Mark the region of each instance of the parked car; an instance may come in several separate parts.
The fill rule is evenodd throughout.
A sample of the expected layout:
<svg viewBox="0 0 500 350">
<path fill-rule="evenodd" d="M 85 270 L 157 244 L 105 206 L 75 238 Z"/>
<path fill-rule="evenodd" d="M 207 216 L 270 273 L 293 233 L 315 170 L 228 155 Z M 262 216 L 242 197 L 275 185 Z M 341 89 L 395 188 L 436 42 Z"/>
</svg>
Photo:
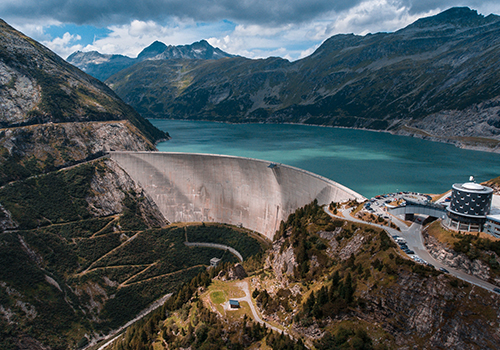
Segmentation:
<svg viewBox="0 0 500 350">
<path fill-rule="evenodd" d="M 495 287 L 493 290 L 495 292 L 499 294 L 500 294 L 500 288 Z"/>
<path fill-rule="evenodd" d="M 440 266 L 439 271 L 446 273 L 449 273 L 449 271 L 443 267 L 441 267 Z"/>
</svg>

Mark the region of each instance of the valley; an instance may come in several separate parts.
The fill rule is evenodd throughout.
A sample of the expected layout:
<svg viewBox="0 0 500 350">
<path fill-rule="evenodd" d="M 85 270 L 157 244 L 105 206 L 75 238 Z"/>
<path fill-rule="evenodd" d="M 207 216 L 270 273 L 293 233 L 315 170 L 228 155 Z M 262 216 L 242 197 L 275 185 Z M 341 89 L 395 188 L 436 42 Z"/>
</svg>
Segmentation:
<svg viewBox="0 0 500 350">
<path fill-rule="evenodd" d="M 450 143 L 460 147 L 499 152 L 500 89 L 498 71 L 500 17 L 494 15 L 484 16 L 466 7 L 449 9 L 437 15 L 421 19 L 394 32 L 362 35 L 339 34 L 326 39 L 310 56 L 291 62 L 283 58 L 250 59 L 242 57 L 227 57 L 208 58 L 171 56 L 165 45 L 154 43 L 138 55 L 138 62 L 114 73 L 105 80 L 107 85 L 145 117 L 184 120 L 199 120 L 234 123 L 261 123 L 274 124 L 291 123 L 386 131 L 393 133 Z M 88 53 L 88 59 L 103 69 L 109 63 L 93 60 L 94 53 Z M 82 68 L 87 66 L 80 61 L 70 57 L 69 61 Z M 151 51 L 156 55 L 146 60 L 140 59 Z M 177 50 L 187 50 L 186 45 Z"/>
<path fill-rule="evenodd" d="M 172 46 L 156 41 L 135 57 L 78 52 L 69 59 L 106 83 L 84 72 L 0 19 L 0 348 L 8 350 L 243 349 L 495 349 L 499 347 L 500 296 L 494 292 L 500 271 L 497 241 L 461 232 L 442 234 L 436 226 L 425 223 L 421 254 L 429 253 L 437 267 L 452 266 L 449 273 L 411 258 L 395 242 L 393 233 L 420 238 L 420 224 L 397 228 L 393 222 L 375 218 L 376 224 L 358 221 L 349 212 L 362 212 L 366 196 L 383 193 L 376 184 L 399 188 L 398 178 L 408 177 L 412 186 L 441 186 L 478 168 L 480 181 L 492 179 L 492 187 L 497 186 L 499 127 L 498 42 L 499 16 L 484 16 L 469 8 L 454 8 L 417 21 L 393 33 L 331 36 L 309 56 L 293 62 L 282 58 L 250 59 L 226 53 L 203 40 L 189 45 Z M 468 147 L 487 148 L 492 153 L 473 152 L 388 133 L 411 135 Z M 257 153 L 221 155 L 209 138 L 227 141 L 238 152 L 250 152 L 257 145 Z M 202 152 L 177 153 L 175 139 L 201 144 Z M 213 122 L 238 123 L 234 130 L 217 133 Z M 172 134 L 161 117 L 184 123 Z M 373 181 L 361 192 L 346 182 L 360 183 L 362 177 Z M 343 170 L 346 179 L 321 172 Z M 255 137 L 259 125 L 267 128 L 264 138 Z M 311 124 L 336 128 L 315 128 L 290 124 Z M 389 159 L 398 166 L 385 167 Z M 320 171 L 309 168 L 315 161 Z"/>
</svg>

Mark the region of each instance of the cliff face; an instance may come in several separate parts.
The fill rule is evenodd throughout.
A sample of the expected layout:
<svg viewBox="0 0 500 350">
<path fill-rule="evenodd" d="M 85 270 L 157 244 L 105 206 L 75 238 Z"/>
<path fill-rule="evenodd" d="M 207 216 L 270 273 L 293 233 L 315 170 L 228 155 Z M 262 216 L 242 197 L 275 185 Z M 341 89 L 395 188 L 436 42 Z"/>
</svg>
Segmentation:
<svg viewBox="0 0 500 350">
<path fill-rule="evenodd" d="M 490 274 L 490 268 L 485 263 L 478 259 L 470 260 L 467 255 L 456 252 L 446 246 L 430 235 L 424 233 L 425 246 L 433 257 L 447 265 L 465 272 L 487 281 L 490 279 L 495 279 L 496 276 Z M 496 278 L 496 283 L 500 282 L 500 278 Z"/>
<path fill-rule="evenodd" d="M 146 224 L 151 227 L 161 227 L 166 226 L 168 222 L 161 213 L 155 203 L 146 195 L 141 187 L 131 179 L 129 175 L 112 160 L 106 159 L 104 162 L 108 171 L 100 172 L 96 173 L 91 182 L 89 194 L 86 198 L 89 210 L 95 217 L 105 217 L 122 213 L 126 208 L 123 203 L 127 195 L 131 193 L 135 195 L 139 211 L 138 212 Z"/>
<path fill-rule="evenodd" d="M 272 320 L 295 332 L 294 337 L 303 337 L 320 349 L 329 349 L 343 339 L 338 334 L 350 333 L 345 330 L 350 328 L 351 336 L 360 328 L 364 329 L 371 339 L 369 343 L 373 348 L 422 349 L 450 348 L 457 349 L 494 349 L 500 345 L 500 332 L 498 328 L 498 318 L 500 314 L 500 299 L 497 295 L 437 271 L 433 268 L 415 263 L 403 255 L 385 232 L 361 225 L 338 220 L 328 221 L 320 207 L 317 212 L 308 206 L 294 213 L 281 228 L 266 261 L 267 273 L 252 278 L 253 287 L 258 291 L 256 299 L 266 320 Z"/>
<path fill-rule="evenodd" d="M 451 288 L 448 278 L 443 275 L 430 279 L 421 279 L 411 275 L 399 274 L 396 282 L 392 287 L 367 292 L 364 296 L 370 305 L 360 316 L 369 322 L 379 322 L 387 325 L 387 331 L 393 335 L 398 348 L 412 348 L 416 345 L 426 349 L 441 348 L 466 349 L 495 349 L 500 342 L 500 333 L 497 327 L 492 326 L 492 321 L 500 315 L 498 310 L 500 306 L 498 297 L 479 288 L 474 286 Z"/>
<path fill-rule="evenodd" d="M 169 136 L 163 132 L 158 130 L 117 97 L 106 85 L 91 77 L 74 67 L 40 44 L 18 32 L 4 22 L 0 21 L 0 165 L 0 184 L 49 171 L 62 166 L 69 165 L 97 157 L 107 150 L 153 150 L 155 141 Z"/>
</svg>

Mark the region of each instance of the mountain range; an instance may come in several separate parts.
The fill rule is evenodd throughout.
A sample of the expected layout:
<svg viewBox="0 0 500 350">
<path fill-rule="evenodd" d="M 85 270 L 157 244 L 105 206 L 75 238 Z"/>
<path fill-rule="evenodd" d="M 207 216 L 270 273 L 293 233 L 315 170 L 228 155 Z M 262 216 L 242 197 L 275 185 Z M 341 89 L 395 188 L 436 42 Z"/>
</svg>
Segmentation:
<svg viewBox="0 0 500 350">
<path fill-rule="evenodd" d="M 499 348 L 498 321 L 499 299 L 497 295 L 406 258 L 382 229 L 332 218 L 316 202 L 299 209 L 280 225 L 273 244 L 235 227 L 208 223 L 169 225 L 155 204 L 119 165 L 102 155 L 111 150 L 140 151 L 155 150 L 154 143 L 170 136 L 155 128 L 104 84 L 69 64 L 45 47 L 0 21 L 0 349 L 97 349 L 98 341 L 128 322 L 154 302 L 174 293 L 167 303 L 123 333 L 111 348 L 120 349 L 208 348 L 213 349 L 256 348 L 263 344 L 274 349 L 304 349 L 304 344 L 317 349 L 348 348 L 368 349 L 433 348 L 475 349 Z M 224 283 L 236 261 L 231 255 L 212 248 L 191 248 L 185 245 L 189 234 L 190 241 L 204 241 L 210 238 L 237 248 L 245 257 L 243 264 L 255 286 L 249 303 L 256 303 L 262 317 L 297 337 L 292 339 L 255 324 L 238 310 L 225 317 L 222 305 L 227 297 L 240 296 L 239 284 Z M 461 249 L 460 264 L 498 282 L 500 249 L 496 243 L 476 236 L 456 235 L 452 246 Z M 250 62 L 255 68 L 276 72 L 283 68 L 283 75 L 273 75 L 276 89 L 284 83 L 290 62 L 281 59 L 251 60 L 234 57 L 217 60 L 145 60 L 136 64 L 187 65 L 194 70 L 213 65 L 240 62 L 231 75 Z M 196 83 L 187 78 L 165 93 L 189 88 Z M 207 273 L 208 262 L 218 255 L 222 260 L 218 268 Z M 221 86 L 218 98 L 223 101 L 225 86 Z M 249 90 L 259 79 L 245 85 Z M 209 309 L 211 299 L 218 304 Z M 150 50 L 154 58 L 159 50 Z"/>
<path fill-rule="evenodd" d="M 139 62 L 146 60 L 196 59 L 209 60 L 214 60 L 222 58 L 234 57 L 234 55 L 228 54 L 217 48 L 212 47 L 205 39 L 190 45 L 168 46 L 161 42 L 156 41 L 139 53 L 138 58 L 132 58 L 122 55 L 117 55 L 101 54 L 97 51 L 85 52 L 78 51 L 70 55 L 67 59 L 68 62 L 76 66 L 85 72 L 100 80 L 104 81 L 112 75 Z"/>
<path fill-rule="evenodd" d="M 499 150 L 500 130 L 500 17 L 496 15 L 483 16 L 468 8 L 452 8 L 434 16 L 420 19 L 405 28 L 392 33 L 379 33 L 362 36 L 350 34 L 336 35 L 328 39 L 310 56 L 294 62 L 279 58 L 255 59 L 232 57 L 217 60 L 183 59 L 150 59 L 139 62 L 114 74 L 105 81 L 121 98 L 132 106 L 143 116 L 153 118 L 189 119 L 244 123 L 296 123 L 380 130 L 450 142 L 469 147 L 485 147 L 491 151 Z"/>
</svg>

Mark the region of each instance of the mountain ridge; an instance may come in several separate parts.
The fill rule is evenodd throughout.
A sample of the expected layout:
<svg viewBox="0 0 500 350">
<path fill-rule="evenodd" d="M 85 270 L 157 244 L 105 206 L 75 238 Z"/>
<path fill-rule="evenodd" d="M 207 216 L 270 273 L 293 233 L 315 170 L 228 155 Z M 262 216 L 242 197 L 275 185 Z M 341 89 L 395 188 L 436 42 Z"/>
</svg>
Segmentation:
<svg viewBox="0 0 500 350">
<path fill-rule="evenodd" d="M 146 60 L 156 60 L 187 59 L 215 60 L 223 58 L 229 58 L 234 56 L 212 46 L 205 40 L 201 40 L 188 45 L 167 45 L 159 41 L 155 41 L 140 52 L 136 58 L 120 55 L 102 54 L 96 51 L 84 52 L 78 51 L 68 56 L 67 61 L 72 64 L 98 79 L 103 81 L 112 75 L 137 63 Z"/>
<path fill-rule="evenodd" d="M 297 123 L 378 130 L 431 138 L 463 145 L 473 137 L 490 139 L 488 151 L 500 151 L 500 130 L 497 126 L 500 90 L 500 17 L 495 15 L 485 17 L 468 8 L 453 8 L 438 15 L 422 19 L 393 33 L 379 33 L 362 36 L 347 34 L 336 35 L 328 39 L 310 56 L 294 62 L 273 58 L 254 60 L 238 57 L 218 61 L 194 62 L 179 60 L 156 62 L 143 61 L 112 76 L 105 81 L 114 91 L 143 115 L 150 118 L 190 119 L 248 123 Z M 473 128 L 453 122 L 454 116 L 466 112 Z M 421 120 L 438 117 L 442 119 L 438 126 L 427 123 L 422 127 Z M 409 132 L 413 127 L 419 132 Z"/>
<path fill-rule="evenodd" d="M 154 150 L 156 141 L 168 138 L 168 134 L 155 128 L 131 107 L 123 102 L 107 85 L 81 71 L 58 56 L 47 48 L 16 30 L 3 21 L 0 22 L 0 115 L 0 184 L 37 174 L 97 157 L 106 151 L 114 149 L 133 150 Z"/>
<path fill-rule="evenodd" d="M 103 83 L 68 63 L 47 48 L 0 20 L 0 265 L 0 349 L 31 349 L 36 350 L 80 348 L 91 339 L 127 321 L 162 293 L 166 294 L 185 278 L 176 271 L 160 285 L 146 281 L 144 285 L 112 285 L 84 270 L 98 259 L 97 253 L 107 254 L 144 230 L 166 226 L 167 222 L 152 201 L 145 197 L 140 187 L 119 167 L 104 156 L 106 152 L 115 150 L 154 151 L 156 142 L 168 138 L 168 134 L 155 128 Z M 122 305 L 136 289 L 139 295 L 125 311 Z M 182 271 L 186 275 L 192 274 L 195 266 Z M 186 249 L 180 241 L 179 249 Z M 153 288 L 144 288 L 149 283 Z"/>
</svg>

